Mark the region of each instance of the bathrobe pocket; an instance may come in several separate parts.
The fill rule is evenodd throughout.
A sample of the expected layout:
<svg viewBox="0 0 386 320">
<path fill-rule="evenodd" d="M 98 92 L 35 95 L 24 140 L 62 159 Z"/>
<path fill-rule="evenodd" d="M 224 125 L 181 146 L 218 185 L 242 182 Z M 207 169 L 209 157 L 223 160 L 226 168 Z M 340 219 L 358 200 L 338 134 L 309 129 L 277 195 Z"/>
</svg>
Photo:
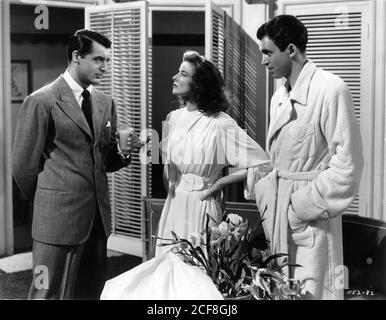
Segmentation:
<svg viewBox="0 0 386 320">
<path fill-rule="evenodd" d="M 315 154 L 316 148 L 315 124 L 313 123 L 302 126 L 294 126 L 288 129 L 288 133 L 287 156 L 288 160 L 302 159 L 306 159 L 313 156 Z"/>
</svg>

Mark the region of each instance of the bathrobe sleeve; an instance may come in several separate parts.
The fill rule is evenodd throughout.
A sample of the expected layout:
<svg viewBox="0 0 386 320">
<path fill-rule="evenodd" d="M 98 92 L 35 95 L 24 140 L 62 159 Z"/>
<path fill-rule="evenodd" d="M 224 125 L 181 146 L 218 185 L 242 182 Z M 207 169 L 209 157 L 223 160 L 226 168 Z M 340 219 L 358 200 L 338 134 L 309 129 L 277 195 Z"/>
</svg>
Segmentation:
<svg viewBox="0 0 386 320">
<path fill-rule="evenodd" d="M 304 188 L 296 191 L 291 195 L 291 203 L 297 218 L 302 221 L 310 221 L 320 219 L 332 218 L 340 214 L 349 206 L 356 196 L 359 188 L 360 180 L 363 168 L 363 159 L 362 142 L 359 125 L 355 116 L 352 98 L 348 88 L 340 78 L 337 83 L 330 84 L 329 88 L 329 93 L 326 97 L 320 118 L 320 125 L 326 140 L 329 153 L 331 157 L 327 168 L 311 183 Z"/>
</svg>

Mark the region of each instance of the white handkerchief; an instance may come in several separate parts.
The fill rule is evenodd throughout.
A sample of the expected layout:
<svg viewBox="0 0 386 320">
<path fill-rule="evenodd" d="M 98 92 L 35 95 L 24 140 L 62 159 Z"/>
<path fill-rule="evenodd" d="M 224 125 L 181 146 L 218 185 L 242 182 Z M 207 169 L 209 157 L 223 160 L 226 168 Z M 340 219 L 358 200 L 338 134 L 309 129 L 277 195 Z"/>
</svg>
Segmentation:
<svg viewBox="0 0 386 320">
<path fill-rule="evenodd" d="M 108 121 L 106 125 L 106 127 L 110 127 L 111 125 L 110 121 Z"/>
</svg>

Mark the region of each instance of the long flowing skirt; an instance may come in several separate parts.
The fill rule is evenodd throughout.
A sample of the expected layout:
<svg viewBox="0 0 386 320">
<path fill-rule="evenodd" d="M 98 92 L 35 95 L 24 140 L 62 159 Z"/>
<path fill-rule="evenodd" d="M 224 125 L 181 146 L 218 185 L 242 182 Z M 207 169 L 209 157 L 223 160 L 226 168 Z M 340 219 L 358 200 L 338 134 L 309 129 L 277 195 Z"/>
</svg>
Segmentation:
<svg viewBox="0 0 386 320">
<path fill-rule="evenodd" d="M 106 282 L 104 289 L 101 295 L 101 300 L 222 300 L 223 297 L 211 280 L 200 268 L 186 264 L 175 254 L 171 252 L 167 252 L 157 257 L 145 262 L 134 268 Z"/>
</svg>

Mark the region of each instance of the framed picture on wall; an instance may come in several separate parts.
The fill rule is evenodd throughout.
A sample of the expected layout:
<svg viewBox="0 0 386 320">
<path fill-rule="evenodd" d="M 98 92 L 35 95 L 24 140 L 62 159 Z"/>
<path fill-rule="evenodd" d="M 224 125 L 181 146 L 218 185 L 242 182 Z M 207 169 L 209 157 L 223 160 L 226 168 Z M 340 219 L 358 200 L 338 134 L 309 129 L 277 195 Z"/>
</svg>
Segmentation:
<svg viewBox="0 0 386 320">
<path fill-rule="evenodd" d="M 31 92 L 32 85 L 31 80 L 31 67 L 30 60 L 11 60 L 11 96 L 12 102 L 22 102 L 27 95 Z"/>
</svg>

